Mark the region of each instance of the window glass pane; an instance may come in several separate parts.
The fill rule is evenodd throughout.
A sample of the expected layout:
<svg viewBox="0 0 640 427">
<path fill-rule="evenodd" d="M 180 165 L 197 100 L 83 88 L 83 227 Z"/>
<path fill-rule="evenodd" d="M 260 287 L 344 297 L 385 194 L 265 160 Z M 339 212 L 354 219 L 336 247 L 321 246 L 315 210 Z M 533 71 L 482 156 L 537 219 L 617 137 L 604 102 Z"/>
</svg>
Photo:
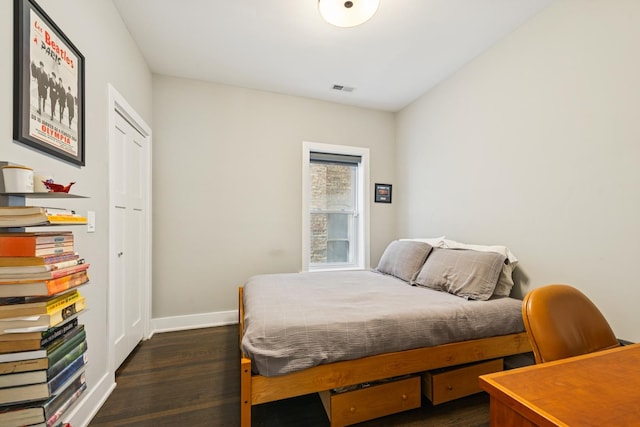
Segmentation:
<svg viewBox="0 0 640 427">
<path fill-rule="evenodd" d="M 349 262 L 349 240 L 333 241 L 327 241 L 327 263 L 345 263 Z"/>
<path fill-rule="evenodd" d="M 310 219 L 311 230 L 310 243 L 310 264 L 326 263 L 327 261 L 328 221 L 328 214 L 311 214 Z"/>
<path fill-rule="evenodd" d="M 328 219 L 328 228 L 327 232 L 329 240 L 344 240 L 349 238 L 349 220 L 351 215 L 345 214 L 332 213 L 327 215 Z"/>
<path fill-rule="evenodd" d="M 354 215 L 348 213 L 341 214 L 311 213 L 311 235 L 310 264 L 335 263 L 348 263 L 352 262 L 351 255 L 351 241 L 353 238 L 352 227 Z"/>
<path fill-rule="evenodd" d="M 311 162 L 311 210 L 346 210 L 353 211 L 355 207 L 355 190 L 356 180 L 355 180 L 357 165 L 346 165 L 315 163 Z"/>
<path fill-rule="evenodd" d="M 344 263 L 351 262 L 349 248 L 351 237 L 352 235 L 350 226 L 353 215 L 349 214 L 335 213 L 327 214 L 328 224 L 327 223 L 328 228 L 327 233 L 328 237 L 327 244 L 327 262 L 332 263 Z"/>
</svg>

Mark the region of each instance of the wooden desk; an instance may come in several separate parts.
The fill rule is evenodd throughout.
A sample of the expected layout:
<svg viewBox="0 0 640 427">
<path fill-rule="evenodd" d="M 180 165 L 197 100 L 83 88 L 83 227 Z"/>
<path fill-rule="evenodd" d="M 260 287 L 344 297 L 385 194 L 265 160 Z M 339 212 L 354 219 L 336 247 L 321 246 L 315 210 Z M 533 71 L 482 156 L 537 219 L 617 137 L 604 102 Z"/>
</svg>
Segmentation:
<svg viewBox="0 0 640 427">
<path fill-rule="evenodd" d="M 640 343 L 619 348 L 532 366 L 480 376 L 480 387 L 490 394 L 490 414 L 491 426 L 501 427 L 562 426 L 640 426 Z"/>
</svg>

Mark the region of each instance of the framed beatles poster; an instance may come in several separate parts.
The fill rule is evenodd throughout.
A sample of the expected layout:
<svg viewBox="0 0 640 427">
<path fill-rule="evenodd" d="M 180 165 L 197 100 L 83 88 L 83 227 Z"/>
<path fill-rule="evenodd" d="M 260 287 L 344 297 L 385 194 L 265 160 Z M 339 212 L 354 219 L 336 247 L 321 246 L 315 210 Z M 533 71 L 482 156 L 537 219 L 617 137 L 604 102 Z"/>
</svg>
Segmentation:
<svg viewBox="0 0 640 427">
<path fill-rule="evenodd" d="M 74 164 L 83 166 L 85 162 L 84 89 L 84 57 L 45 12 L 32 0 L 14 0 L 14 139 L 39 150 Z"/>
</svg>

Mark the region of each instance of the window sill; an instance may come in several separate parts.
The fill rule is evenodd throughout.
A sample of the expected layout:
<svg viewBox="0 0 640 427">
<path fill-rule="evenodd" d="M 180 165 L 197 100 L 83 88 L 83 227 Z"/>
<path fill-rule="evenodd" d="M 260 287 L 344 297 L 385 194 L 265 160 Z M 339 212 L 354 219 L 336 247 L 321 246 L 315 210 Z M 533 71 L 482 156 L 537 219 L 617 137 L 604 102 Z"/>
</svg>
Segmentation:
<svg viewBox="0 0 640 427">
<path fill-rule="evenodd" d="M 364 271 L 368 270 L 368 269 L 356 266 L 340 267 L 335 266 L 331 266 L 329 267 L 316 267 L 310 268 L 306 271 L 309 272 L 317 272 L 338 271 Z"/>
</svg>

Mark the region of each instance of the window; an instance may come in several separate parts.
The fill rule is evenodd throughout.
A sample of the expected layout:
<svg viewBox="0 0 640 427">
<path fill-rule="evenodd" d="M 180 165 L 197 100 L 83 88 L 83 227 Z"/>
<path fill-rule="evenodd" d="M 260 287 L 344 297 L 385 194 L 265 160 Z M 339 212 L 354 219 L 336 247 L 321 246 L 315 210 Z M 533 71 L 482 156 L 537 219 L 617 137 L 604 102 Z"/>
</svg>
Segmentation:
<svg viewBox="0 0 640 427">
<path fill-rule="evenodd" d="M 304 142 L 303 150 L 303 271 L 315 270 L 368 268 L 368 191 L 368 149 Z"/>
</svg>

